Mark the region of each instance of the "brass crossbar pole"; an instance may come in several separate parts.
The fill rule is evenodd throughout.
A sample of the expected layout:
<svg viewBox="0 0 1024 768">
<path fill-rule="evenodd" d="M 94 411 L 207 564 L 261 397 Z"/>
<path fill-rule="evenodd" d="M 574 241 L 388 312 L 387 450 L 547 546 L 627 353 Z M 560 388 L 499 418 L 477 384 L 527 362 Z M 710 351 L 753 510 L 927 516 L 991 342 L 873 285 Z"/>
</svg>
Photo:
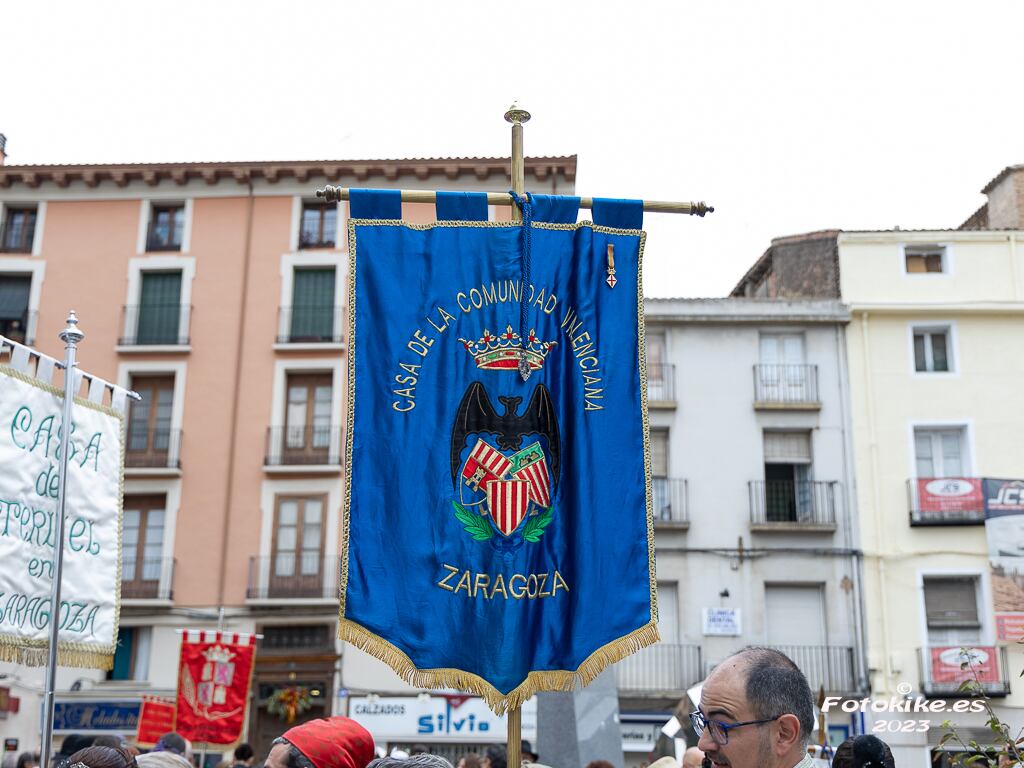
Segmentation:
<svg viewBox="0 0 1024 768">
<path fill-rule="evenodd" d="M 702 217 L 708 213 L 713 213 L 715 209 L 704 202 L 680 202 L 643 200 L 643 208 L 645 212 L 688 214 Z M 350 199 L 350 188 L 327 185 L 322 189 L 318 189 L 316 195 L 328 202 L 336 202 Z M 427 190 L 401 190 L 401 198 L 402 202 L 423 203 L 436 203 L 436 192 Z M 488 205 L 501 205 L 508 206 L 512 204 L 510 196 L 506 193 L 488 192 L 487 197 Z M 580 197 L 580 208 L 593 209 L 593 197 Z"/>
</svg>

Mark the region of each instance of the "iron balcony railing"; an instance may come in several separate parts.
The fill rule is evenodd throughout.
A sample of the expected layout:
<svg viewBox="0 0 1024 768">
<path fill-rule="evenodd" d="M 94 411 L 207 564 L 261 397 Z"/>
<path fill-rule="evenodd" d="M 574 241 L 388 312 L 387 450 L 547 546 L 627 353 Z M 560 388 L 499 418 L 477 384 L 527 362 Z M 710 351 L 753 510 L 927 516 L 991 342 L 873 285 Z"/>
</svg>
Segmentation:
<svg viewBox="0 0 1024 768">
<path fill-rule="evenodd" d="M 671 364 L 647 364 L 647 393 L 648 401 L 675 402 L 674 372 L 675 366 Z"/>
<path fill-rule="evenodd" d="M 688 485 L 687 480 L 683 479 L 660 477 L 654 477 L 652 481 L 653 487 L 653 513 L 655 522 L 688 523 Z"/>
<path fill-rule="evenodd" d="M 619 661 L 615 666 L 616 681 L 619 691 L 642 692 L 670 692 L 678 694 L 702 679 L 701 646 L 665 643 L 659 643 L 643 649 Z"/>
<path fill-rule="evenodd" d="M 816 694 L 822 686 L 826 692 L 841 693 L 851 693 L 857 690 L 854 667 L 854 651 L 853 647 L 815 645 L 803 646 L 776 645 L 772 647 L 786 654 L 797 665 L 807 678 L 811 689 Z"/>
<path fill-rule="evenodd" d="M 277 343 L 339 343 L 344 340 L 341 327 L 342 307 L 324 306 L 286 306 L 279 308 L 279 315 Z"/>
<path fill-rule="evenodd" d="M 125 305 L 123 309 L 125 335 L 118 340 L 121 346 L 152 345 L 188 345 L 191 306 L 179 304 L 145 304 L 141 305 Z"/>
<path fill-rule="evenodd" d="M 27 311 L 17 318 L 10 318 L 0 319 L 0 335 L 19 343 L 31 346 L 35 341 L 38 313 L 34 311 Z"/>
<path fill-rule="evenodd" d="M 150 599 L 173 600 L 173 575 L 175 563 L 174 558 L 161 558 L 137 560 L 132 554 L 125 552 L 122 557 L 122 572 L 121 595 L 122 599 Z"/>
<path fill-rule="evenodd" d="M 265 466 L 342 465 L 342 428 L 329 426 L 321 427 L 303 426 L 269 427 L 267 431 Z"/>
<path fill-rule="evenodd" d="M 961 477 L 957 478 L 912 478 L 907 481 L 908 504 L 911 526 L 968 525 L 976 525 L 985 523 L 985 502 L 983 490 L 983 482 L 981 478 Z"/>
<path fill-rule="evenodd" d="M 919 649 L 918 657 L 922 694 L 931 697 L 968 697 L 983 694 L 1000 697 L 1009 695 L 1011 689 L 1007 662 L 1006 647 L 986 646 L 927 646 Z"/>
<path fill-rule="evenodd" d="M 836 490 L 840 483 L 834 481 L 756 480 L 749 483 L 751 523 L 759 525 L 782 524 L 836 525 Z"/>
<path fill-rule="evenodd" d="M 140 435 L 133 434 L 130 425 L 125 453 L 125 468 L 174 469 L 181 469 L 180 454 L 182 431 L 175 429 L 156 429 Z"/>
<path fill-rule="evenodd" d="M 817 372 L 817 365 L 759 364 L 754 366 L 755 401 L 759 403 L 804 405 L 819 403 Z"/>
<path fill-rule="evenodd" d="M 339 560 L 337 556 L 325 557 L 318 554 L 302 554 L 292 551 L 278 553 L 268 557 L 250 557 L 247 599 L 284 599 L 293 598 L 316 599 L 336 599 L 338 594 L 338 584 Z"/>
</svg>

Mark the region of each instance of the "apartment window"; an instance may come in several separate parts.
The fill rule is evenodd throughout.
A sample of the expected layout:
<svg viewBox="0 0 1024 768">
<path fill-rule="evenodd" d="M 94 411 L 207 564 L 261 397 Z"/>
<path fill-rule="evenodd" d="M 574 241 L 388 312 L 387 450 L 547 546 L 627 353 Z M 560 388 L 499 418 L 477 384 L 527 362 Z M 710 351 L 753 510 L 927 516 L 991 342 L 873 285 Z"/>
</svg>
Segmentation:
<svg viewBox="0 0 1024 768">
<path fill-rule="evenodd" d="M 326 496 L 281 496 L 276 499 L 275 519 L 271 558 L 271 574 L 270 593 L 299 595 L 306 594 L 319 594 L 322 582 L 322 564 L 324 544 L 324 512 L 326 504 Z"/>
<path fill-rule="evenodd" d="M 933 245 L 912 246 L 908 245 L 904 247 L 905 269 L 907 274 L 943 273 L 947 271 L 947 258 L 945 246 Z"/>
<path fill-rule="evenodd" d="M 28 328 L 30 295 L 32 279 L 31 275 L 5 274 L 0 274 L 0 334 L 14 341 L 28 343 Z"/>
<path fill-rule="evenodd" d="M 669 430 L 664 428 L 651 428 L 650 433 L 651 463 L 653 477 L 663 478 L 668 476 L 669 456 L 668 458 L 669 442 Z"/>
<path fill-rule="evenodd" d="M 310 267 L 294 269 L 289 341 L 294 342 L 315 342 L 330 341 L 334 339 L 335 314 L 335 296 L 336 274 L 334 267 Z"/>
<path fill-rule="evenodd" d="M 810 478 L 812 458 L 811 451 L 811 435 L 809 431 L 764 431 L 764 513 L 766 522 L 796 522 L 813 517 L 813 502 Z"/>
<path fill-rule="evenodd" d="M 920 372 L 948 372 L 953 370 L 953 364 L 951 350 L 951 332 L 949 326 L 913 328 L 913 343 L 915 371 Z"/>
<path fill-rule="evenodd" d="M 147 237 L 147 251 L 180 251 L 182 246 L 182 237 L 184 229 L 185 213 L 185 204 L 153 204 L 150 213 L 150 219 Z"/>
<path fill-rule="evenodd" d="M 304 202 L 302 206 L 300 236 L 300 248 L 335 248 L 338 222 L 338 209 L 336 205 L 313 202 Z"/>
<path fill-rule="evenodd" d="M 154 598 L 158 596 L 160 579 L 163 569 L 163 548 L 166 513 L 166 497 L 161 495 L 131 496 L 125 495 L 124 500 L 122 531 L 122 593 L 123 597 Z"/>
<path fill-rule="evenodd" d="M 327 463 L 331 432 L 331 418 L 333 393 L 331 372 L 321 373 L 288 373 L 286 388 L 287 393 L 285 435 L 283 456 L 285 463 Z"/>
<path fill-rule="evenodd" d="M 37 213 L 37 207 L 16 207 L 6 206 L 0 240 L 1 250 L 7 252 L 31 253 L 35 232 Z"/>
<path fill-rule="evenodd" d="M 923 580 L 925 608 L 929 645 L 954 645 L 981 641 L 981 624 L 978 608 L 978 579 L 974 576 L 927 576 Z"/>
<path fill-rule="evenodd" d="M 183 309 L 181 303 L 182 274 L 181 270 L 142 272 L 137 317 L 137 344 L 178 344 L 185 343 L 179 336 Z"/>
<path fill-rule="evenodd" d="M 141 401 L 133 401 L 130 409 L 125 464 L 130 467 L 167 467 L 170 456 L 173 437 L 171 428 L 175 378 L 173 374 L 164 375 L 132 375 L 129 387 L 143 396 Z"/>
<path fill-rule="evenodd" d="M 915 428 L 914 433 L 916 469 L 917 477 L 924 478 L 965 477 L 967 469 L 964 447 L 964 428 Z"/>
<path fill-rule="evenodd" d="M 106 680 L 122 681 L 145 680 L 148 676 L 152 634 L 150 627 L 127 627 L 122 625 L 118 630 L 115 652 L 112 669 L 106 673 Z"/>
<path fill-rule="evenodd" d="M 679 642 L 678 597 L 677 582 L 658 582 L 657 587 L 658 611 L 658 628 L 662 643 L 675 644 Z"/>
</svg>

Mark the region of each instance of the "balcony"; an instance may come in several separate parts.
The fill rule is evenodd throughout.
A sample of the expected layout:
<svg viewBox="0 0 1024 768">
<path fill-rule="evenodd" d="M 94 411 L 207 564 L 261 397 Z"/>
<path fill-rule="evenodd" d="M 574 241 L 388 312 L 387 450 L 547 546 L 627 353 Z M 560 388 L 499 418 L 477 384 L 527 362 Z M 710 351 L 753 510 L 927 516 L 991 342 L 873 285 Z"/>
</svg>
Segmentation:
<svg viewBox="0 0 1024 768">
<path fill-rule="evenodd" d="M 755 393 L 754 408 L 760 410 L 818 410 L 822 407 L 818 396 L 817 365 L 760 364 L 753 367 Z"/>
<path fill-rule="evenodd" d="M 1007 669 L 1006 647 L 982 646 L 965 648 L 956 646 L 930 646 L 918 649 L 918 658 L 922 693 L 928 697 L 947 697 L 964 698 L 979 695 L 979 690 L 989 697 L 1004 697 L 1010 694 L 1010 681 Z M 968 664 L 967 668 L 960 668 L 964 663 Z M 966 682 L 970 689 L 964 688 Z"/>
<path fill-rule="evenodd" d="M 981 478 L 912 478 L 907 480 L 907 488 L 910 523 L 912 527 L 920 526 L 981 525 L 985 523 L 985 502 L 983 490 L 983 482 Z"/>
<path fill-rule="evenodd" d="M 124 466 L 126 470 L 181 470 L 180 453 L 182 430 L 157 429 L 143 436 L 147 439 L 138 441 L 139 449 L 133 450 L 136 436 L 129 433 L 126 446 Z M 132 474 L 144 474 L 144 472 L 132 472 Z"/>
<path fill-rule="evenodd" d="M 344 340 L 341 323 L 343 307 L 321 306 L 288 306 L 279 308 L 277 340 L 276 344 L 340 344 Z"/>
<path fill-rule="evenodd" d="M 689 523 L 688 514 L 688 484 L 685 479 L 654 477 L 652 480 L 654 524 L 666 527 L 688 527 Z"/>
<path fill-rule="evenodd" d="M 701 646 L 659 643 L 643 649 L 623 659 L 615 664 L 616 683 L 620 692 L 668 693 L 677 698 L 688 688 L 702 679 Z"/>
<path fill-rule="evenodd" d="M 264 463 L 266 467 L 312 467 L 329 468 L 334 472 L 342 465 L 342 430 L 338 427 L 321 427 L 303 426 L 269 427 L 267 431 L 266 454 Z"/>
<path fill-rule="evenodd" d="M 858 689 L 855 675 L 853 648 L 840 646 L 769 646 L 786 654 L 797 665 L 807 678 L 812 692 L 816 694 L 822 686 L 827 693 L 855 693 Z"/>
<path fill-rule="evenodd" d="M 121 600 L 164 600 L 169 601 L 173 599 L 173 574 L 175 562 L 174 558 L 164 558 L 137 560 L 126 553 L 122 561 Z"/>
<path fill-rule="evenodd" d="M 647 364 L 647 391 L 648 407 L 653 408 L 675 408 L 674 368 L 676 367 L 672 364 Z"/>
<path fill-rule="evenodd" d="M 749 492 L 752 530 L 761 532 L 776 531 L 794 531 L 827 532 L 836 530 L 836 493 L 839 483 L 834 481 L 759 480 L 749 482 Z"/>
<path fill-rule="evenodd" d="M 29 311 L 16 318 L 0 318 L 0 335 L 10 340 L 30 347 L 35 341 L 38 313 L 34 311 Z"/>
<path fill-rule="evenodd" d="M 247 596 L 247 600 L 338 600 L 338 577 L 340 561 L 337 556 L 327 557 L 299 554 L 292 552 L 279 552 L 273 557 L 250 557 Z"/>
<path fill-rule="evenodd" d="M 117 343 L 122 347 L 157 346 L 187 346 L 189 342 L 189 327 L 191 306 L 178 304 L 146 304 L 142 305 L 124 305 L 123 310 L 123 322 L 124 334 Z"/>
</svg>

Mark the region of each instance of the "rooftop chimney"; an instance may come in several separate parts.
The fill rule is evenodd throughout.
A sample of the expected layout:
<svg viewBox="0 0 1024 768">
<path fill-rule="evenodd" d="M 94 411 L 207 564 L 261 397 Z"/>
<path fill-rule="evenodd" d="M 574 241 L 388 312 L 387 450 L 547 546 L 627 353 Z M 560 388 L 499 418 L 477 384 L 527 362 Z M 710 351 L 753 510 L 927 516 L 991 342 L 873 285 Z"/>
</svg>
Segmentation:
<svg viewBox="0 0 1024 768">
<path fill-rule="evenodd" d="M 0 132 L 0 166 L 4 165 L 4 163 L 6 156 L 5 150 L 6 142 L 6 136 Z"/>
<path fill-rule="evenodd" d="M 988 196 L 987 209 L 987 226 L 994 229 L 1009 228 L 1017 229 L 1024 228 L 1024 165 L 1014 165 L 1006 168 L 982 190 Z"/>
</svg>

